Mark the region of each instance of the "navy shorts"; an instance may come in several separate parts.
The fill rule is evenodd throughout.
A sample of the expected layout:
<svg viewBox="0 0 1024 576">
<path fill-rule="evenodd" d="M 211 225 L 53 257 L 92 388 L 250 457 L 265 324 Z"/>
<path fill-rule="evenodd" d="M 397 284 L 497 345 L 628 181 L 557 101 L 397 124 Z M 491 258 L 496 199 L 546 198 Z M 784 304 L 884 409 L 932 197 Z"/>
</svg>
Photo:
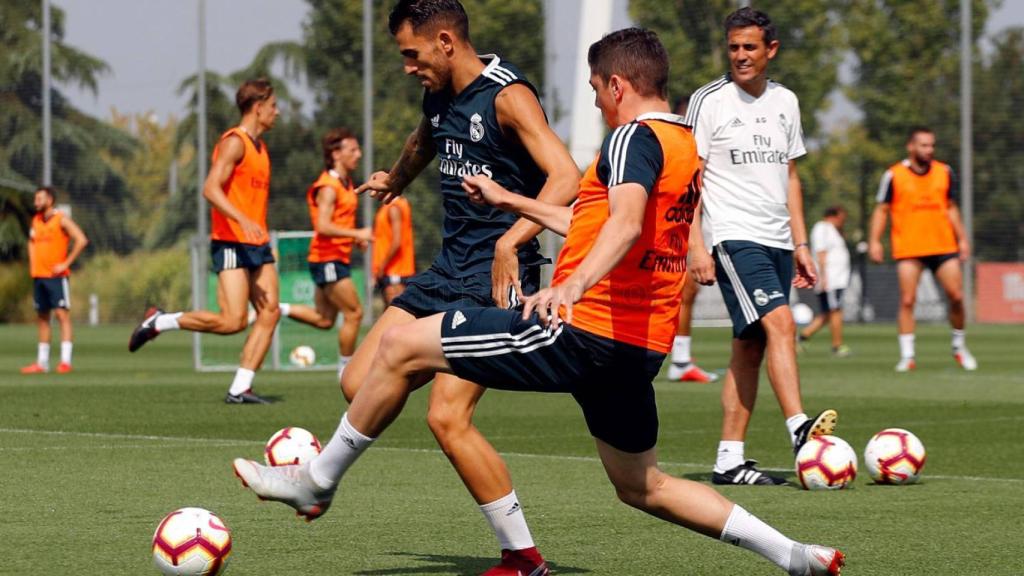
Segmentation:
<svg viewBox="0 0 1024 576">
<path fill-rule="evenodd" d="M 818 294 L 820 311 L 823 315 L 833 311 L 842 311 L 842 298 L 844 293 L 843 289 L 825 291 Z"/>
<path fill-rule="evenodd" d="M 919 261 L 934 274 L 945 262 L 959 257 L 959 253 L 946 253 L 948 254 L 943 254 L 924 256 L 913 258 L 908 258 L 905 260 L 917 260 Z"/>
<path fill-rule="evenodd" d="M 70 309 L 70 294 L 69 277 L 44 278 L 33 278 L 33 301 L 35 309 L 39 312 L 47 312 L 56 308 Z"/>
<path fill-rule="evenodd" d="M 543 328 L 535 316 L 523 321 L 521 311 L 492 308 L 463 308 L 446 312 L 442 321 L 442 349 L 455 375 L 486 387 L 509 390 L 572 394 L 582 410 L 591 435 L 620 450 L 631 453 L 643 452 L 655 447 L 658 431 L 658 418 L 653 383 L 666 355 L 640 347 L 598 336 L 565 324 L 555 331 Z"/>
<path fill-rule="evenodd" d="M 269 244 L 254 245 L 213 240 L 211 244 L 211 268 L 213 272 L 218 274 L 224 270 L 241 269 L 252 270 L 257 269 L 266 264 L 273 264 L 275 260 Z"/>
<path fill-rule="evenodd" d="M 765 335 L 759 319 L 779 306 L 788 306 L 789 294 L 794 271 L 793 251 L 771 247 L 748 241 L 728 240 L 715 246 L 716 279 L 719 285 L 733 324 L 734 338 L 745 339 L 759 338 Z"/>
<path fill-rule="evenodd" d="M 314 282 L 318 287 L 322 287 L 328 284 L 334 283 L 351 276 L 350 265 L 340 261 L 319 262 L 309 262 L 309 268 L 311 276 Z"/>
<path fill-rule="evenodd" d="M 463 308 L 496 306 L 491 296 L 492 278 L 490 271 L 480 273 L 460 278 L 451 277 L 432 267 L 426 271 L 416 275 L 409 279 L 402 294 L 394 299 L 390 304 L 408 312 L 417 318 L 422 318 L 441 312 Z M 523 293 L 529 295 L 538 291 L 540 284 L 540 266 L 520 267 L 520 282 Z M 510 302 L 513 308 L 521 304 L 510 286 Z"/>
</svg>

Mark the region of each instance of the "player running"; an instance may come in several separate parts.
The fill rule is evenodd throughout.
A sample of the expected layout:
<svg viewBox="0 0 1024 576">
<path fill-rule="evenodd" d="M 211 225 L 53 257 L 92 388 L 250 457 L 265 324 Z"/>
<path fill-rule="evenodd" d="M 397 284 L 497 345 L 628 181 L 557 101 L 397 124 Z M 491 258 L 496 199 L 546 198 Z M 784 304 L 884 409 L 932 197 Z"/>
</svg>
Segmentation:
<svg viewBox="0 0 1024 576">
<path fill-rule="evenodd" d="M 251 393 L 252 381 L 270 346 L 274 329 L 280 316 L 278 304 L 278 276 L 270 246 L 266 219 L 271 170 L 268 149 L 261 136 L 272 127 L 279 113 L 272 85 L 265 78 L 243 82 L 236 94 L 236 103 L 242 115 L 240 123 L 223 134 L 213 152 L 211 168 L 203 189 L 203 195 L 211 204 L 211 253 L 212 267 L 218 278 L 217 298 L 220 312 L 198 311 L 167 313 L 158 308 L 150 308 L 130 337 L 129 351 L 134 352 L 163 332 L 180 329 L 226 335 L 238 333 L 248 327 L 247 308 L 250 301 L 256 311 L 256 318 L 242 350 L 239 367 L 224 400 L 229 404 L 266 404 L 271 401 Z"/>
<path fill-rule="evenodd" d="M 590 47 L 588 58 L 596 101 L 612 131 L 605 139 L 598 156 L 581 180 L 579 198 L 572 208 L 548 204 L 512 193 L 485 176 L 466 176 L 464 187 L 473 197 L 521 214 L 567 237 L 550 287 L 526 299 L 524 311 L 460 306 L 387 331 L 363 387 L 342 419 L 335 436 L 316 459 L 300 466 L 266 467 L 241 458 L 234 461 L 235 472 L 259 497 L 284 502 L 312 520 L 327 511 L 343 474 L 399 414 L 408 396 L 436 373 L 451 373 L 501 389 L 571 393 L 581 407 L 606 472 L 621 501 L 657 517 L 760 554 L 792 575 L 838 574 L 845 559 L 837 549 L 794 542 L 705 484 L 672 477 L 659 470 L 655 448 L 658 420 L 652 384 L 671 345 L 685 271 L 688 227 L 700 196 L 700 170 L 694 140 L 678 116 L 671 114 L 665 97 L 669 56 L 653 32 L 634 28 L 612 33 Z"/>
<path fill-rule="evenodd" d="M 807 341 L 819 330 L 827 324 L 831 333 L 832 355 L 841 358 L 851 355 L 849 347 L 843 343 L 843 320 L 842 301 L 843 295 L 849 284 L 851 275 L 850 256 L 842 230 L 847 217 L 847 210 L 838 204 L 826 208 L 823 219 L 815 224 L 811 232 L 811 245 L 817 260 L 819 279 L 814 289 L 819 299 L 820 312 L 807 327 L 801 330 L 798 337 L 801 344 Z"/>
</svg>

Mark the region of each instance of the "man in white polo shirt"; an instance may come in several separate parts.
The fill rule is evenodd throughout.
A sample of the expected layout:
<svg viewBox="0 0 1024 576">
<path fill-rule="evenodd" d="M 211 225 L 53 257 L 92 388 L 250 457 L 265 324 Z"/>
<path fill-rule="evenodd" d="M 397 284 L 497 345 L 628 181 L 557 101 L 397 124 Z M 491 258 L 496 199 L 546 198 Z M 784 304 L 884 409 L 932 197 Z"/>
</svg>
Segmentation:
<svg viewBox="0 0 1024 576">
<path fill-rule="evenodd" d="M 850 348 L 843 343 L 843 324 L 842 301 L 843 293 L 849 284 L 851 272 L 849 251 L 842 233 L 842 229 L 847 217 L 847 211 L 840 204 L 826 208 L 823 219 L 815 224 L 811 232 L 811 246 L 815 255 L 819 272 L 819 279 L 815 287 L 815 291 L 819 298 L 820 312 L 809 325 L 800 332 L 799 339 L 801 343 L 807 340 L 828 323 L 831 332 L 833 357 L 846 357 L 850 355 Z"/>
<path fill-rule="evenodd" d="M 768 375 L 786 422 L 796 452 L 810 437 L 833 433 L 838 414 L 830 408 L 809 419 L 802 406 L 795 348 L 796 327 L 787 301 L 791 284 L 810 289 L 817 280 L 814 262 L 807 242 L 802 195 L 795 159 L 805 154 L 798 99 L 791 91 L 767 78 L 767 66 L 780 49 L 775 27 L 766 14 L 747 7 L 730 14 L 725 21 L 731 72 L 701 88 L 692 96 L 685 123 L 693 128 L 699 155 L 704 165 L 704 189 L 701 212 L 691 228 L 689 266 L 693 278 L 705 286 L 718 282 L 733 322 L 732 355 L 722 390 L 723 426 L 712 482 L 716 484 L 759 485 L 783 485 L 786 480 L 757 471 L 756 461 L 744 459 L 745 435 L 756 397 L 761 363 L 768 356 Z"/>
</svg>

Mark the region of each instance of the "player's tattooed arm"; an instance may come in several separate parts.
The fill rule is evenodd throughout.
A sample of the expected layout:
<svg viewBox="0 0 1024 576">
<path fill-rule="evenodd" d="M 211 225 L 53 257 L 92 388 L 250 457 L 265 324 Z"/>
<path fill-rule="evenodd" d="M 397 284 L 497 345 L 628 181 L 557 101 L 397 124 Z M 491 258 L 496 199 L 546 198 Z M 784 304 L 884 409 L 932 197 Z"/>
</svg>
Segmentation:
<svg viewBox="0 0 1024 576">
<path fill-rule="evenodd" d="M 371 196 L 385 203 L 389 203 L 403 192 L 406 187 L 410 184 L 435 157 L 436 151 L 427 119 L 423 118 L 416 130 L 411 133 L 406 141 L 399 158 L 388 172 L 380 171 L 373 173 L 369 180 L 357 188 L 356 193 L 361 194 L 369 190 Z"/>
</svg>

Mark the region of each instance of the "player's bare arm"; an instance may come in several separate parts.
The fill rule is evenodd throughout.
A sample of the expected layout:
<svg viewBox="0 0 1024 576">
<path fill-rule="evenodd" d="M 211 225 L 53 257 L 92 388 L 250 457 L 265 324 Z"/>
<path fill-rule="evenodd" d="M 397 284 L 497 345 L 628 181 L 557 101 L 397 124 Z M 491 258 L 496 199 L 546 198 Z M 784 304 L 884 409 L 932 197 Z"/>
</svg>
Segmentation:
<svg viewBox="0 0 1024 576">
<path fill-rule="evenodd" d="M 970 255 L 971 249 L 969 241 L 965 233 L 961 215 L 959 208 L 955 204 L 950 203 L 947 209 L 947 213 L 957 239 L 958 245 L 959 258 L 964 261 L 968 259 Z"/>
<path fill-rule="evenodd" d="M 572 214 L 572 208 L 568 206 L 557 205 L 526 197 L 509 191 L 488 177 L 481 175 L 464 177 L 462 187 L 467 193 L 471 201 L 480 204 L 488 204 L 504 211 L 511 212 L 529 220 L 562 236 L 566 236 L 570 225 Z"/>
<path fill-rule="evenodd" d="M 886 226 L 890 209 L 889 203 L 880 202 L 876 206 L 872 214 L 869 235 L 869 256 L 872 261 L 876 263 L 880 263 L 884 262 L 884 252 L 881 238 Z"/>
<path fill-rule="evenodd" d="M 400 195 L 404 190 L 436 156 L 436 150 L 428 122 L 424 117 L 417 128 L 408 136 L 399 158 L 388 172 L 380 171 L 373 173 L 369 180 L 356 189 L 356 193 L 360 194 L 369 191 L 371 197 L 375 198 L 387 204 Z"/>
<path fill-rule="evenodd" d="M 609 217 L 602 226 L 593 245 L 574 273 L 560 284 L 543 290 L 525 300 L 523 319 L 528 318 L 536 310 L 543 325 L 557 329 L 560 322 L 558 311 L 564 306 L 567 324 L 572 322 L 572 305 L 579 300 L 585 291 L 592 287 L 614 269 L 641 235 L 648 194 L 644 187 L 635 183 L 625 183 L 609 189 Z"/>
<path fill-rule="evenodd" d="M 61 219 L 61 226 L 71 239 L 72 245 L 66 259 L 62 262 L 55 265 L 53 269 L 53 274 L 61 274 L 68 270 L 72 264 L 82 252 L 89 242 L 87 237 L 78 225 L 69 217 L 65 215 Z"/>
<path fill-rule="evenodd" d="M 326 237 L 348 237 L 365 242 L 372 242 L 372 230 L 368 228 L 344 228 L 333 223 L 332 217 L 337 195 L 334 189 L 328 186 L 324 186 L 319 189 L 316 196 L 317 208 L 316 232 Z"/>
<path fill-rule="evenodd" d="M 698 200 L 690 227 L 688 243 L 687 266 L 692 278 L 701 285 L 713 285 L 715 281 L 715 264 L 709 249 L 705 244 L 702 229 L 702 200 Z M 705 160 L 701 158 L 701 174 L 704 170 Z"/>
<path fill-rule="evenodd" d="M 802 189 L 795 160 L 790 160 L 788 167 L 788 186 L 787 205 L 789 210 L 792 239 L 795 246 L 794 257 L 796 266 L 793 285 L 799 288 L 812 288 L 817 281 L 817 272 L 813 256 L 809 247 L 804 215 Z"/>
<path fill-rule="evenodd" d="M 258 224 L 251 220 L 230 202 L 224 190 L 230 179 L 236 166 L 243 159 L 245 152 L 245 145 L 238 135 L 232 135 L 225 138 L 218 144 L 216 158 L 213 162 L 208 176 L 204 184 L 203 195 L 215 208 L 227 217 L 239 223 L 246 237 L 250 242 L 259 243 L 266 242 L 267 238 Z"/>
<path fill-rule="evenodd" d="M 520 142 L 547 178 L 538 195 L 540 201 L 563 206 L 570 204 L 578 194 L 580 173 L 564 145 L 549 127 L 537 97 L 529 88 L 521 84 L 512 84 L 501 91 L 494 99 L 497 121 L 507 136 Z M 519 299 L 523 298 L 519 279 L 518 248 L 533 239 L 543 230 L 543 226 L 526 218 L 520 218 L 496 243 L 494 260 L 492 264 L 492 297 L 498 306 L 505 308 L 508 304 L 509 285 L 514 286 Z"/>
</svg>

